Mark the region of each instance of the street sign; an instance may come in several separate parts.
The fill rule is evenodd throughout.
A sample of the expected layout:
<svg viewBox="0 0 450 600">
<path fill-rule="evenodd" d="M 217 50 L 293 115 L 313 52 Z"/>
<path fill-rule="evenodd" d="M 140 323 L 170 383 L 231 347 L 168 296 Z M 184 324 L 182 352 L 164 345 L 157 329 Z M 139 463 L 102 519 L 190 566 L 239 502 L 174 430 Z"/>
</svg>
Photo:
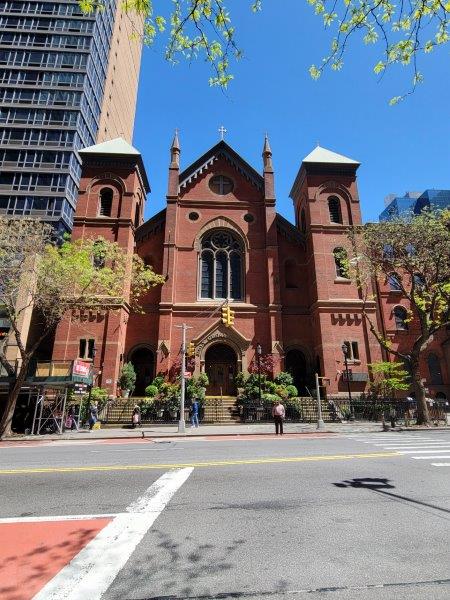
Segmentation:
<svg viewBox="0 0 450 600">
<path fill-rule="evenodd" d="M 74 386 L 74 394 L 78 394 L 82 395 L 86 393 L 87 393 L 88 388 L 87 384 L 81 383 L 75 383 Z"/>
</svg>

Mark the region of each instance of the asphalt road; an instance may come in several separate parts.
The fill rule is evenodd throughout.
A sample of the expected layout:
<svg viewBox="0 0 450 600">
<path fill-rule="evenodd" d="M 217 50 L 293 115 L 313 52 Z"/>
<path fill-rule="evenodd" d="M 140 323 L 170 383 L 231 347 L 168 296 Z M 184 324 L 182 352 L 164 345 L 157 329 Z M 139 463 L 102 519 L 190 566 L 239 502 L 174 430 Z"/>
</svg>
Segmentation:
<svg viewBox="0 0 450 600">
<path fill-rule="evenodd" d="M 433 431 L 383 434 L 304 436 L 267 439 L 250 437 L 242 440 L 107 441 L 0 446 L 0 538 L 8 540 L 0 553 L 0 597 L 4 600 L 52 599 L 117 600 L 264 598 L 271 600 L 294 598 L 434 600 L 450 598 L 450 433 Z M 70 592 L 53 595 L 51 589 L 71 580 Z"/>
</svg>

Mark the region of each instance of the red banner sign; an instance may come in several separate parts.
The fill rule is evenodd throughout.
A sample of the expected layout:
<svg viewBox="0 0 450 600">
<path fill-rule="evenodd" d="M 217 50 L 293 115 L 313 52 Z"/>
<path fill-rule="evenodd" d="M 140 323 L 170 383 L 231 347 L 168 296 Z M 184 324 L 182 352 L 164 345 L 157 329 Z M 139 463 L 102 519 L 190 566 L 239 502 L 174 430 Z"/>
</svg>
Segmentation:
<svg viewBox="0 0 450 600">
<path fill-rule="evenodd" d="M 91 371 L 92 363 L 76 359 L 73 363 L 73 372 L 72 370 L 73 375 L 75 375 L 88 378 L 90 375 Z"/>
</svg>

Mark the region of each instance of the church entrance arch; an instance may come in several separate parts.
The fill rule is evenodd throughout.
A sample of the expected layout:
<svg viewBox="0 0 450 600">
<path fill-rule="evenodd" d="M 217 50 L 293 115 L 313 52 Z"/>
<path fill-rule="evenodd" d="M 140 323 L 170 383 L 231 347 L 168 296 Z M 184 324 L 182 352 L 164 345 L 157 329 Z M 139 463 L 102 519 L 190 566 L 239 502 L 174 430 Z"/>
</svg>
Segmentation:
<svg viewBox="0 0 450 600">
<path fill-rule="evenodd" d="M 133 394 L 135 396 L 144 396 L 146 387 L 152 382 L 154 375 L 154 354 L 149 348 L 143 347 L 139 347 L 131 352 L 129 360 L 133 364 L 136 374 L 136 382 Z"/>
<path fill-rule="evenodd" d="M 294 384 L 297 389 L 300 396 L 309 395 L 312 388 L 312 374 L 308 364 L 308 362 L 303 352 L 298 349 L 292 349 L 287 352 L 285 360 L 285 365 L 286 371 L 290 373 L 293 376 Z"/>
<path fill-rule="evenodd" d="M 236 387 L 234 381 L 237 371 L 237 359 L 235 351 L 229 345 L 222 343 L 218 343 L 210 346 L 206 351 L 205 358 L 205 371 L 208 376 L 209 382 L 206 392 L 208 396 L 228 396 L 236 394 Z"/>
</svg>

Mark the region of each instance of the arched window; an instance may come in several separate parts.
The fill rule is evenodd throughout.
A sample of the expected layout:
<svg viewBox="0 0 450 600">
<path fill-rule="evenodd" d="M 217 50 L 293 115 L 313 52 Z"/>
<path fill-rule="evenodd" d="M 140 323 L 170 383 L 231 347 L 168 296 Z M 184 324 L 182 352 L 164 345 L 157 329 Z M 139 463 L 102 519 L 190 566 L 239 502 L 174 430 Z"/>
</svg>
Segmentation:
<svg viewBox="0 0 450 600">
<path fill-rule="evenodd" d="M 99 216 L 104 216 L 108 217 L 111 216 L 113 197 L 113 190 L 110 188 L 103 188 L 100 190 L 99 207 Z"/>
<path fill-rule="evenodd" d="M 211 299 L 228 299 L 239 300 L 243 299 L 243 277 L 244 269 L 242 244 L 232 232 L 221 230 L 217 230 L 205 235 L 202 240 L 199 271 L 200 285 L 200 298 Z"/>
<path fill-rule="evenodd" d="M 442 385 L 443 381 L 440 365 L 440 361 L 438 356 L 431 352 L 428 356 L 427 361 L 431 384 L 436 385 Z"/>
<path fill-rule="evenodd" d="M 333 254 L 335 263 L 336 273 L 337 277 L 348 278 L 347 269 L 345 262 L 347 258 L 347 253 L 345 249 L 341 247 L 333 249 Z"/>
<path fill-rule="evenodd" d="M 306 218 L 305 209 L 302 209 L 301 214 L 301 231 L 304 233 L 306 233 Z"/>
<path fill-rule="evenodd" d="M 402 306 L 396 306 L 393 311 L 395 321 L 396 329 L 399 330 L 408 330 L 408 325 L 406 321 L 408 317 L 407 310 Z"/>
<path fill-rule="evenodd" d="M 401 291 L 401 287 L 399 278 L 397 274 L 393 273 L 388 276 L 388 283 L 391 291 L 395 291 L 396 292 Z"/>
<path fill-rule="evenodd" d="M 328 203 L 330 219 L 331 223 L 342 223 L 342 217 L 341 213 L 340 200 L 336 197 L 333 196 L 328 199 Z"/>
<path fill-rule="evenodd" d="M 284 266 L 285 274 L 285 286 L 290 289 L 297 288 L 298 270 L 295 261 L 291 259 L 287 259 Z"/>
</svg>

